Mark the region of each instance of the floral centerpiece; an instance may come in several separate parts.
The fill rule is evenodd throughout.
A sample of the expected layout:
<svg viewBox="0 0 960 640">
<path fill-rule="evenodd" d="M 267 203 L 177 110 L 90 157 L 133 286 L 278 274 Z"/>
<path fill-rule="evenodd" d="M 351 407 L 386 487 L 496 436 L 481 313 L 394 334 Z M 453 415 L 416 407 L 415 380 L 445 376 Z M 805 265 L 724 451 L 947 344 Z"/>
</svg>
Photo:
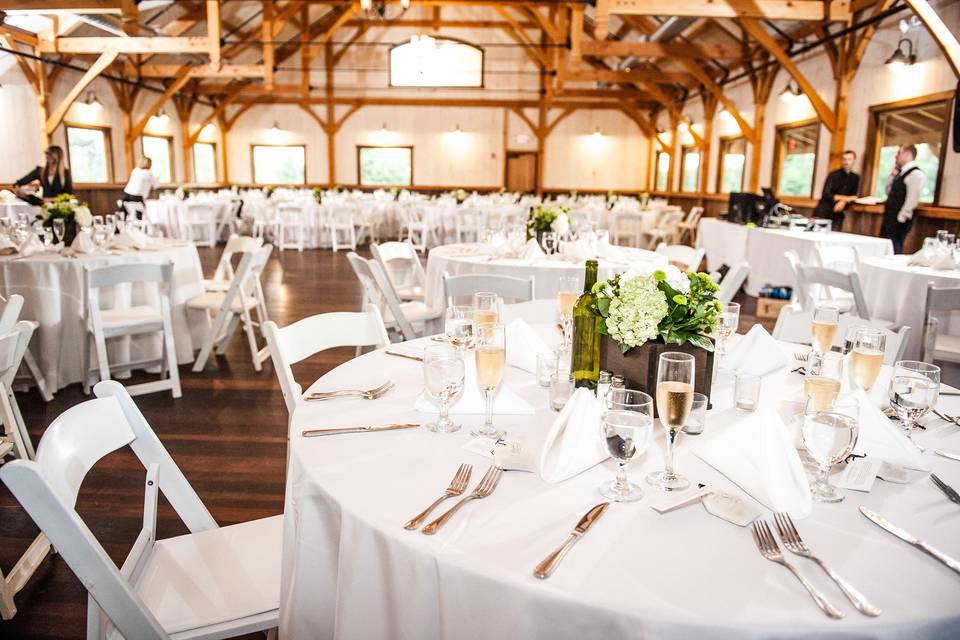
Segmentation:
<svg viewBox="0 0 960 640">
<path fill-rule="evenodd" d="M 619 198 L 619 196 L 616 192 L 611 190 L 606 193 L 605 198 L 605 202 L 608 209 L 612 208 Z"/>
<path fill-rule="evenodd" d="M 184 186 L 180 186 L 175 190 L 175 195 L 178 199 L 182 200 L 186 199 L 189 195 L 191 190 L 190 187 Z"/>
<path fill-rule="evenodd" d="M 318 187 L 314 187 L 311 192 L 313 199 L 317 202 L 321 202 L 322 198 L 323 190 Z"/>
<path fill-rule="evenodd" d="M 461 203 L 467 199 L 468 193 L 463 189 L 457 189 L 452 192 L 453 197 L 455 198 L 458 203 Z"/>
<path fill-rule="evenodd" d="M 646 208 L 647 205 L 650 199 L 650 194 L 647 192 L 643 192 L 639 194 L 638 198 L 640 202 L 642 208 Z"/>
<path fill-rule="evenodd" d="M 80 201 L 74 194 L 62 194 L 57 196 L 53 200 L 43 204 L 37 218 L 41 220 L 44 227 L 53 227 L 53 221 L 59 219 L 64 221 L 64 232 L 63 237 L 56 240 L 63 241 L 66 245 L 70 244 L 76 235 L 78 226 L 85 227 L 93 224 L 93 217 L 87 203 Z"/>
<path fill-rule="evenodd" d="M 270 198 L 273 194 L 275 192 L 276 188 L 272 186 L 266 186 L 268 187 L 263 187 L 261 190 L 263 194 L 266 198 Z"/>
<path fill-rule="evenodd" d="M 526 225 L 528 239 L 535 237 L 539 240 L 544 232 L 553 231 L 560 235 L 566 234 L 569 230 L 572 223 L 568 206 L 552 204 L 540 204 L 531 208 Z"/>
</svg>

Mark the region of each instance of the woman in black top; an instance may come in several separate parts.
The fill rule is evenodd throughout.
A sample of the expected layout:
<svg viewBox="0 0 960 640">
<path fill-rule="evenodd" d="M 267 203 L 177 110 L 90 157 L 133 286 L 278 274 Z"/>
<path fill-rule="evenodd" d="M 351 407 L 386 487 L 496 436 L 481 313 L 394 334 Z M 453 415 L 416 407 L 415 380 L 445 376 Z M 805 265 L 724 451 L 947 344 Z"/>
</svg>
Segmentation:
<svg viewBox="0 0 960 640">
<path fill-rule="evenodd" d="M 39 181 L 43 189 L 43 198 L 47 199 L 66 193 L 72 193 L 73 187 L 69 169 L 65 165 L 63 149 L 55 145 L 47 148 L 45 152 L 46 163 L 42 168 L 38 166 L 32 171 L 15 182 L 14 193 L 23 200 L 34 205 L 40 205 L 44 202 L 35 195 L 28 194 L 20 187 L 35 181 Z"/>
</svg>

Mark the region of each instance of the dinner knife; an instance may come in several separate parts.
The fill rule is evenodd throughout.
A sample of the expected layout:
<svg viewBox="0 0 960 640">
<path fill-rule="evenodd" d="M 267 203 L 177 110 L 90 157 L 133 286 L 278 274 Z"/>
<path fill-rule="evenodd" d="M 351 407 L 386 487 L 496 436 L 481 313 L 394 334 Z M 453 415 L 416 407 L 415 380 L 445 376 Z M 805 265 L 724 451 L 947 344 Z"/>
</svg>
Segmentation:
<svg viewBox="0 0 960 640">
<path fill-rule="evenodd" d="M 423 358 L 419 356 L 405 354 L 397 352 L 387 350 L 384 354 L 388 355 L 408 359 L 421 362 L 423 361 Z"/>
<path fill-rule="evenodd" d="M 597 505 L 590 509 L 580 520 L 573 531 L 562 545 L 539 564 L 538 564 L 533 573 L 536 578 L 543 579 L 548 578 L 556 568 L 562 559 L 573 546 L 589 529 L 600 517 L 609 506 L 609 501 Z"/>
<path fill-rule="evenodd" d="M 339 428 L 306 430 L 302 432 L 302 436 L 310 437 L 357 433 L 386 431 L 393 430 L 415 428 L 421 425 L 418 423 L 405 423 L 401 424 L 397 424 L 377 425 Z"/>
<path fill-rule="evenodd" d="M 936 449 L 938 450 L 933 450 L 936 454 L 949 459 L 960 461 L 960 454 L 945 451 Z"/>
<path fill-rule="evenodd" d="M 894 535 L 921 550 L 942 563 L 955 572 L 960 574 L 960 562 L 950 557 L 909 533 L 893 524 L 877 513 L 864 506 L 859 507 L 862 514 L 879 526 Z"/>
</svg>

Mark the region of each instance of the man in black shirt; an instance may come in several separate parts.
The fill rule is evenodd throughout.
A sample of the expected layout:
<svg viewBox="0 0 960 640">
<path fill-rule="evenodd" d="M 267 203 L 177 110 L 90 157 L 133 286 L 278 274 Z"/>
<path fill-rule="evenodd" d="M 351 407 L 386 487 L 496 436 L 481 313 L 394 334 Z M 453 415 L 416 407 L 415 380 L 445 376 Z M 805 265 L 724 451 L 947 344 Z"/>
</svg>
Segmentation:
<svg viewBox="0 0 960 640">
<path fill-rule="evenodd" d="M 854 200 L 858 195 L 860 180 L 860 176 L 852 170 L 857 157 L 855 152 L 847 149 L 842 156 L 841 168 L 833 171 L 826 177 L 821 198 L 815 210 L 815 217 L 832 219 L 832 228 L 839 231 L 842 227 L 844 216 L 844 211 L 848 203 Z"/>
</svg>

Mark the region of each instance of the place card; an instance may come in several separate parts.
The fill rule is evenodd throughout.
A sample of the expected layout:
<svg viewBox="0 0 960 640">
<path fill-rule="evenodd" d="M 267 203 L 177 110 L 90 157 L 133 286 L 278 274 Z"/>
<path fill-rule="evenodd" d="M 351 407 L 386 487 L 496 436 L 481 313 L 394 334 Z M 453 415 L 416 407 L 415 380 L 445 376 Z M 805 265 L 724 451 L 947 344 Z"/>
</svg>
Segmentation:
<svg viewBox="0 0 960 640">
<path fill-rule="evenodd" d="M 761 509 L 755 504 L 747 502 L 737 495 L 720 491 L 712 491 L 702 498 L 703 505 L 707 512 L 726 521 L 741 527 L 747 526 L 762 514 Z"/>
<path fill-rule="evenodd" d="M 881 467 L 884 463 L 876 459 L 866 458 L 857 458 L 848 463 L 833 484 L 840 488 L 858 491 L 869 492 L 872 488 Z"/>
<path fill-rule="evenodd" d="M 898 465 L 886 462 L 882 462 L 880 465 L 876 475 L 885 481 L 903 484 L 910 483 L 910 474 L 906 469 Z"/>
<path fill-rule="evenodd" d="M 465 444 L 463 448 L 468 451 L 493 460 L 495 465 L 505 471 L 517 471 L 536 472 L 536 462 L 534 457 L 529 451 L 525 450 L 520 442 L 478 436 Z"/>
<path fill-rule="evenodd" d="M 705 487 L 691 487 L 693 488 L 678 492 L 657 493 L 650 495 L 648 503 L 651 508 L 661 514 L 666 513 L 672 510 L 697 502 L 713 490 Z"/>
</svg>

